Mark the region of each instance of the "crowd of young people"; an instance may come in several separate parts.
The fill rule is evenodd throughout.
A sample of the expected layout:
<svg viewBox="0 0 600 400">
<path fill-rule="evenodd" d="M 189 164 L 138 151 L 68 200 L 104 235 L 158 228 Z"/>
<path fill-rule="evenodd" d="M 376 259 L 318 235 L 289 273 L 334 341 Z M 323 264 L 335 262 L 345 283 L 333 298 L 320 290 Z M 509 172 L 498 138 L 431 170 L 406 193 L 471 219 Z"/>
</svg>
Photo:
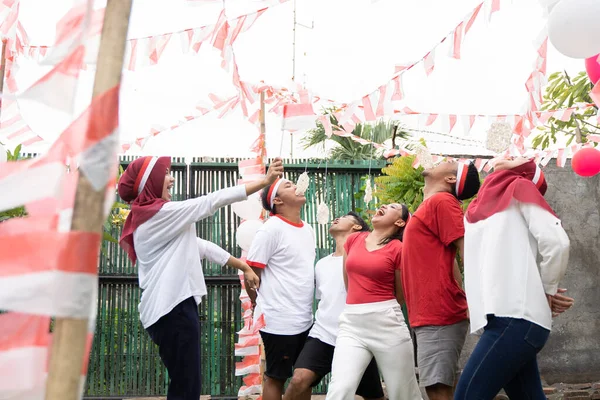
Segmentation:
<svg viewBox="0 0 600 400">
<path fill-rule="evenodd" d="M 560 221 L 543 197 L 547 186 L 542 170 L 532 161 L 523 158 L 499 160 L 482 186 L 474 164 L 446 161 L 424 171 L 424 200 L 412 216 L 405 204 L 382 205 L 371 219 L 372 231 L 361 217 L 352 212 L 335 219 L 328 230 L 336 244 L 335 252 L 315 263 L 316 245 L 314 230 L 300 216 L 306 200 L 291 181 L 284 179 L 281 159 L 275 159 L 263 180 L 180 202 L 169 201 L 172 182 L 169 158 L 145 157 L 132 162 L 119 181 L 120 198 L 133 204 L 120 242 L 139 269 L 140 287 L 144 290 L 139 308 L 142 323 L 158 347 L 170 377 L 168 400 L 200 398 L 200 360 L 197 306 L 206 290 L 200 262 L 204 258 L 243 270 L 252 301 L 259 306 L 266 323 L 261 332 L 266 358 L 263 386 L 263 400 L 309 399 L 313 388 L 331 371 L 327 399 L 353 399 L 356 393 L 366 399 L 383 399 L 382 376 L 390 399 L 422 399 L 421 386 L 429 399 L 492 399 L 503 388 L 511 398 L 544 398 L 536 357 L 550 335 L 552 317 L 569 309 L 574 302 L 558 286 L 568 262 L 569 241 Z M 246 262 L 236 259 L 217 246 L 195 237 L 194 222 L 213 214 L 220 207 L 241 200 L 260 189 L 263 207 L 272 214 L 253 239 Z M 484 331 L 458 381 L 458 362 L 470 326 L 471 332 Z M 460 202 L 478 194 L 464 214 Z M 465 290 L 456 254 L 464 261 Z M 312 310 L 314 293 L 319 301 L 314 322 Z M 410 330 L 401 311 L 404 303 L 408 313 Z M 538 253 L 543 257 L 539 267 L 535 259 Z"/>
</svg>

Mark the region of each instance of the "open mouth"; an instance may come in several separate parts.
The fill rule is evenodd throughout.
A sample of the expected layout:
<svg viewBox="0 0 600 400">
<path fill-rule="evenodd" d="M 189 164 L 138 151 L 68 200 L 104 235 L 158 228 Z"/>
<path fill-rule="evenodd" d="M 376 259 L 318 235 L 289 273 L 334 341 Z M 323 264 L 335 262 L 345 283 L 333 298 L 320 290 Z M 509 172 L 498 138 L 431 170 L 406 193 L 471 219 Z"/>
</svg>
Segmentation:
<svg viewBox="0 0 600 400">
<path fill-rule="evenodd" d="M 385 210 L 382 208 L 381 208 L 377 210 L 376 215 L 379 216 L 384 216 L 385 214 Z"/>
</svg>

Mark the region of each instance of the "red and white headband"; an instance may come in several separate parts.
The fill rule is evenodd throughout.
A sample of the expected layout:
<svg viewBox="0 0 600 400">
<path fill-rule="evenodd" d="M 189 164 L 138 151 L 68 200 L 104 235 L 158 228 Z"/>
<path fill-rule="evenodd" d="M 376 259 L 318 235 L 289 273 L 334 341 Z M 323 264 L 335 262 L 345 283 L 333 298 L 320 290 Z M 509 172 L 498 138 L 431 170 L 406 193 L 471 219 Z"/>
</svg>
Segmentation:
<svg viewBox="0 0 600 400">
<path fill-rule="evenodd" d="M 540 189 L 545 182 L 545 177 L 543 172 L 540 167 L 536 163 L 536 170 L 534 176 L 532 180 L 538 189 Z"/>
<path fill-rule="evenodd" d="M 135 182 L 133 190 L 137 193 L 137 195 L 141 194 L 146 183 L 150 175 L 150 174 L 158 159 L 158 157 L 146 157 Z"/>
<path fill-rule="evenodd" d="M 284 182 L 288 182 L 288 180 L 283 178 L 279 178 L 272 184 L 269 190 L 268 195 L 269 205 L 272 211 L 274 204 L 274 200 L 277 195 L 277 192 L 280 185 Z"/>
<path fill-rule="evenodd" d="M 468 163 L 458 162 L 457 171 L 457 179 L 455 188 L 456 196 L 460 197 L 464 189 L 468 172 L 469 165 Z"/>
</svg>

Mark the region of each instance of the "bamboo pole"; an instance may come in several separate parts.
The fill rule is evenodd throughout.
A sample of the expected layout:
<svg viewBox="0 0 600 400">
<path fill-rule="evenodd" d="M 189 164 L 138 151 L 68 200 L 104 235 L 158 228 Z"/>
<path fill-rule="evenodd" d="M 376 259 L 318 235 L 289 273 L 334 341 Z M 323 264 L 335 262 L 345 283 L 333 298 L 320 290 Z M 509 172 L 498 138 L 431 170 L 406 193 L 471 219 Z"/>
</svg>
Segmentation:
<svg viewBox="0 0 600 400">
<path fill-rule="evenodd" d="M 260 109 L 259 116 L 260 132 L 260 136 L 263 140 L 263 149 L 261 149 L 261 157 L 263 165 L 266 163 L 266 132 L 265 113 L 264 90 L 260 94 Z M 260 366 L 259 373 L 261 377 L 261 397 L 264 390 L 264 373 L 266 369 L 266 360 L 264 344 L 261 337 L 259 340 L 260 356 Z M 263 208 L 262 213 L 262 218 L 266 220 L 268 213 Z"/>
<path fill-rule="evenodd" d="M 86 340 L 88 332 L 88 319 L 57 318 L 54 331 L 46 392 L 46 400 L 75 400 L 79 398 L 81 383 L 81 372 L 84 361 Z M 106 7 L 97 64 L 93 93 L 94 98 L 120 83 L 122 71 L 129 20 L 133 0 L 108 0 Z M 104 219 L 103 207 L 104 203 L 105 189 L 96 191 L 84 174 L 80 174 L 78 181 L 72 221 L 71 230 L 78 231 L 101 232 Z"/>
</svg>

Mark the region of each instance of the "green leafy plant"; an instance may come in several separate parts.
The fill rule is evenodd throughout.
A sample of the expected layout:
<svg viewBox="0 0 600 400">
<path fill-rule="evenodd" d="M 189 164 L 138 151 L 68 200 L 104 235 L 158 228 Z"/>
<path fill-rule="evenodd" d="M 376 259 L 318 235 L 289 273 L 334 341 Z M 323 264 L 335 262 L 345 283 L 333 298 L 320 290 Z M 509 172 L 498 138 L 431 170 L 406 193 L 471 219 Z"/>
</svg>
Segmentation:
<svg viewBox="0 0 600 400">
<path fill-rule="evenodd" d="M 329 139 L 326 134 L 324 126 L 318 120 L 317 127 L 308 131 L 306 136 L 302 141 L 305 149 L 315 146 L 324 146 L 327 139 L 339 144 L 330 151 L 330 158 L 334 160 L 366 160 L 378 158 L 382 158 L 382 156 L 377 154 L 373 146 L 360 144 L 348 137 L 342 137 L 334 134 Z M 381 144 L 387 140 L 392 140 L 392 146 L 395 145 L 396 140 L 407 138 L 409 135 L 398 122 L 392 121 L 386 122 L 381 120 L 373 124 L 357 124 L 351 133 L 361 138 Z M 324 115 L 328 115 L 334 131 L 337 130 L 343 130 L 334 114 L 335 110 L 331 108 L 325 110 Z"/>
<path fill-rule="evenodd" d="M 592 121 L 599 111 L 596 106 L 585 109 L 575 110 L 568 121 L 564 121 L 551 117 L 544 126 L 538 128 L 540 132 L 534 137 L 532 143 L 533 147 L 545 149 L 557 142 L 557 135 L 564 135 L 568 136 L 567 146 L 575 140 L 578 144 L 587 142 L 587 135 L 600 133 L 600 127 Z M 585 72 L 578 73 L 573 79 L 565 72 L 556 72 L 550 75 L 546 89 L 541 110 L 544 111 L 568 108 L 581 104 L 594 104 L 589 93 L 593 86 Z"/>
<path fill-rule="evenodd" d="M 18 217 L 22 217 L 27 215 L 25 208 L 22 206 L 13 209 L 7 210 L 0 212 L 0 222 L 13 218 Z M 20 153 L 22 145 L 18 145 L 12 152 L 7 149 L 6 152 L 7 158 L 7 162 L 21 160 Z"/>
<path fill-rule="evenodd" d="M 411 212 L 414 212 L 423 200 L 423 194 L 424 178 L 422 175 L 423 167 L 414 168 L 413 164 L 415 160 L 415 156 L 403 156 L 394 158 L 390 165 L 386 166 L 382 170 L 383 175 L 375 179 L 377 197 L 380 204 L 397 203 L 402 203 L 406 204 Z"/>
<path fill-rule="evenodd" d="M 118 239 L 113 236 L 113 231 L 118 230 L 124 223 L 129 213 L 130 209 L 129 205 L 119 201 L 115 201 L 112 206 L 108 216 L 103 226 L 103 240 L 107 242 L 114 243 L 118 243 Z M 117 183 L 124 171 L 123 167 L 119 165 L 118 175 L 117 178 Z"/>
</svg>

